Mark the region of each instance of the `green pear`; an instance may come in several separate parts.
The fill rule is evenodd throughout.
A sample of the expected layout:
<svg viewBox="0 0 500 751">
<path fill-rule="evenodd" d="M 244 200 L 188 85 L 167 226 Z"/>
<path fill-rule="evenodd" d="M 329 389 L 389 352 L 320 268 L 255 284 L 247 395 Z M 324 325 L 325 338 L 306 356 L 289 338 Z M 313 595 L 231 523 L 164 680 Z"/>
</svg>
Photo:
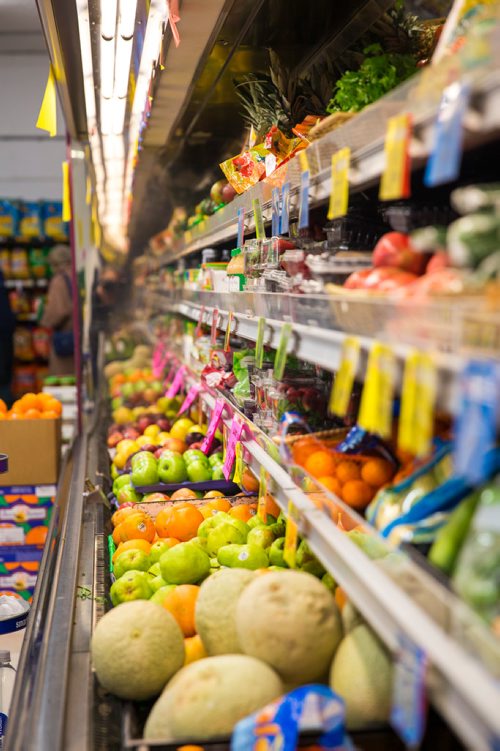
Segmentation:
<svg viewBox="0 0 500 751">
<path fill-rule="evenodd" d="M 253 529 L 252 528 L 248 534 L 247 541 L 248 544 L 254 544 L 264 549 L 268 548 L 274 541 L 275 537 L 271 529 L 267 527 L 263 526 L 264 527 L 257 527 Z"/>
<path fill-rule="evenodd" d="M 210 531 L 207 537 L 207 543 L 206 548 L 208 553 L 211 557 L 216 556 L 219 549 L 230 544 L 243 544 L 246 540 L 246 535 L 233 524 L 228 522 L 224 522 Z"/>
<path fill-rule="evenodd" d="M 235 568 L 244 568 L 254 570 L 268 567 L 269 561 L 268 557 L 263 549 L 257 545 L 249 544 L 240 545 L 236 544 L 230 544 L 220 548 L 217 556 L 218 560 L 221 565 Z"/>
<path fill-rule="evenodd" d="M 161 556 L 160 561 L 160 566 L 162 578 L 168 583 L 173 584 L 194 584 L 207 575 L 210 568 L 210 558 L 206 552 L 198 545 L 188 542 L 184 542 L 173 547 Z"/>
</svg>

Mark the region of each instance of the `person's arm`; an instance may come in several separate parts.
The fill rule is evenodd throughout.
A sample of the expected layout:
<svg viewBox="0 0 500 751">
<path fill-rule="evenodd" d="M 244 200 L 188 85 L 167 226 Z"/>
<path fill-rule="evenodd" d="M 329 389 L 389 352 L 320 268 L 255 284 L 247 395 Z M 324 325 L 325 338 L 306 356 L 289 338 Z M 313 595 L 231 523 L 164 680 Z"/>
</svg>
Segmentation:
<svg viewBox="0 0 500 751">
<path fill-rule="evenodd" d="M 48 291 L 47 300 L 40 325 L 55 329 L 60 328 L 68 320 L 71 315 L 71 303 L 64 279 L 61 275 L 57 275 L 51 280 Z"/>
</svg>

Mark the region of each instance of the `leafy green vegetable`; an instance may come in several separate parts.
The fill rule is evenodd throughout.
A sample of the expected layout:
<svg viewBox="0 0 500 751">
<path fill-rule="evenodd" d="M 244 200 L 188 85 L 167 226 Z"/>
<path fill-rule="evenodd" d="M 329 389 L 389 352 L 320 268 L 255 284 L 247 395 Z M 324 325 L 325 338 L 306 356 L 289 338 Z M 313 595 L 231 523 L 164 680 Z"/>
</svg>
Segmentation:
<svg viewBox="0 0 500 751">
<path fill-rule="evenodd" d="M 332 98 L 327 108 L 327 112 L 332 113 L 340 111 L 346 112 L 351 111 L 357 112 L 378 99 L 415 73 L 417 69 L 416 63 L 412 55 L 396 53 L 384 53 L 380 44 L 376 43 L 369 46 L 364 49 L 365 58 L 358 71 L 348 71 L 337 81 Z"/>
</svg>

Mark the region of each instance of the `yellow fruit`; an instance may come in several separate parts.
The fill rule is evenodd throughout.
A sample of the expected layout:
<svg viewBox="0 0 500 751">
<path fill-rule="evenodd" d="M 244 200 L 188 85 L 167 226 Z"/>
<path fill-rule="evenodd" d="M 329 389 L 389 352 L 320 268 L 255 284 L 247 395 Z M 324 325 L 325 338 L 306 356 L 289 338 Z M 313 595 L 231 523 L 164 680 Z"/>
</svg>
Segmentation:
<svg viewBox="0 0 500 751">
<path fill-rule="evenodd" d="M 145 434 L 141 436 L 140 436 L 135 441 L 137 445 L 141 448 L 144 446 L 153 444 L 154 446 L 152 438 L 145 435 Z"/>
<path fill-rule="evenodd" d="M 160 445 L 161 445 L 171 437 L 169 432 L 161 431 L 158 435 L 157 437 L 159 444 Z"/>
<path fill-rule="evenodd" d="M 160 427 L 157 425 L 153 424 L 146 427 L 146 428 L 143 433 L 144 436 L 157 437 L 161 431 L 160 432 Z"/>
<path fill-rule="evenodd" d="M 170 430 L 171 437 L 184 441 L 189 430 L 194 424 L 189 418 L 181 418 L 174 423 Z"/>
<path fill-rule="evenodd" d="M 113 460 L 113 464 L 116 469 L 119 470 L 125 469 L 124 468 L 127 461 L 128 457 L 125 453 L 118 452 L 115 456 Z"/>
<path fill-rule="evenodd" d="M 208 656 L 200 636 L 197 633 L 195 636 L 184 638 L 185 652 L 185 658 L 184 665 L 186 665 L 204 658 Z"/>
<path fill-rule="evenodd" d="M 123 439 L 117 444 L 116 449 L 117 453 L 123 453 L 128 456 L 132 453 L 137 452 L 138 448 L 136 441 L 129 439 Z"/>
</svg>

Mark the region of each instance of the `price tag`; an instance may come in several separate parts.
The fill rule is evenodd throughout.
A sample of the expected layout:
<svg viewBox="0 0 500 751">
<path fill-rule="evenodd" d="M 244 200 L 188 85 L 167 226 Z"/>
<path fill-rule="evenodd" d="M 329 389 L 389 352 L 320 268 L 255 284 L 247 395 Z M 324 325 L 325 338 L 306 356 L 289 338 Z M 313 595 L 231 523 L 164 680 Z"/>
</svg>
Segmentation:
<svg viewBox="0 0 500 751">
<path fill-rule="evenodd" d="M 262 210 L 260 200 L 257 198 L 252 201 L 254 213 L 255 225 L 256 237 L 260 240 L 265 239 L 266 235 L 263 221 Z"/>
<path fill-rule="evenodd" d="M 178 370 L 169 388 L 165 394 L 166 398 L 171 398 L 175 397 L 180 390 L 184 382 L 184 375 L 186 370 L 186 366 L 181 366 Z"/>
<path fill-rule="evenodd" d="M 428 354 L 412 352 L 406 360 L 403 380 L 398 438 L 398 444 L 400 448 L 418 457 L 428 456 L 431 451 L 434 422 L 434 411 L 437 387 L 437 379 L 434 361 Z"/>
<path fill-rule="evenodd" d="M 424 184 L 430 187 L 454 181 L 459 177 L 463 146 L 463 123 L 470 99 L 470 86 L 460 81 L 455 81 L 444 90 L 440 105 L 436 123 L 432 149 L 427 165 L 424 178 Z"/>
<path fill-rule="evenodd" d="M 360 345 L 358 340 L 354 337 L 346 337 L 343 342 L 342 346 L 340 366 L 334 378 L 330 397 L 329 408 L 330 413 L 344 418 L 347 412 L 353 388 L 354 380 L 359 366 L 360 350 Z"/>
<path fill-rule="evenodd" d="M 230 340 L 232 323 L 234 315 L 232 311 L 229 311 L 224 343 L 224 352 L 230 352 Z"/>
<path fill-rule="evenodd" d="M 226 447 L 225 457 L 222 469 L 225 479 L 229 480 L 233 466 L 235 462 L 236 448 L 236 444 L 240 439 L 243 428 L 243 424 L 236 418 L 234 418 L 231 425 L 231 428 Z"/>
<path fill-rule="evenodd" d="M 427 664 L 426 654 L 405 636 L 399 635 L 399 648 L 394 670 L 393 693 L 391 715 L 391 723 L 408 747 L 413 748 L 419 747 L 425 731 L 426 709 L 425 679 Z"/>
<path fill-rule="evenodd" d="M 412 131 L 412 118 L 408 113 L 389 118 L 385 141 L 385 168 L 381 178 L 379 196 L 380 200 L 396 200 L 410 197 L 410 160 L 409 149 Z"/>
<path fill-rule="evenodd" d="M 347 212 L 348 208 L 349 192 L 349 183 L 348 178 L 350 163 L 350 148 L 346 147 L 332 155 L 332 161 L 331 190 L 329 208 L 327 218 L 330 220 L 344 216 Z"/>
<path fill-rule="evenodd" d="M 261 369 L 263 364 L 264 350 L 265 317 L 259 317 L 258 321 L 255 353 L 256 365 L 257 368 Z"/>
<path fill-rule="evenodd" d="M 281 380 L 285 370 L 287 358 L 287 350 L 292 330 L 292 325 L 289 323 L 284 323 L 282 329 L 280 339 L 275 357 L 274 366 L 274 376 L 277 380 Z"/>
<path fill-rule="evenodd" d="M 267 501 L 266 497 L 267 491 L 267 473 L 264 467 L 260 467 L 259 488 L 259 493 L 257 513 L 258 516 L 265 525 L 267 521 Z"/>
<path fill-rule="evenodd" d="M 358 419 L 359 426 L 369 432 L 376 433 L 385 438 L 390 437 L 392 425 L 392 412 L 395 376 L 395 359 L 392 350 L 386 345 L 376 342 L 370 352 Z"/>
<path fill-rule="evenodd" d="M 279 234 L 280 212 L 280 191 L 278 187 L 273 189 L 272 194 L 272 236 L 274 237 Z"/>
<path fill-rule="evenodd" d="M 177 414 L 180 415 L 188 410 L 192 406 L 194 402 L 201 390 L 201 384 L 193 384 L 190 388 L 183 403 L 182 404 Z"/>
<path fill-rule="evenodd" d="M 301 173 L 300 189 L 299 212 L 299 218 L 298 225 L 299 229 L 307 229 L 309 226 L 309 201 L 310 179 L 310 174 L 309 170 L 306 170 Z"/>
<path fill-rule="evenodd" d="M 302 172 L 310 172 L 310 168 L 306 151 L 305 149 L 300 151 L 298 155 L 301 171 Z"/>
<path fill-rule="evenodd" d="M 277 162 L 276 157 L 273 153 L 268 153 L 265 158 L 265 167 L 266 177 L 268 177 L 275 171 Z"/>
<path fill-rule="evenodd" d="M 200 310 L 199 316 L 195 332 L 195 338 L 199 338 L 202 334 L 202 329 L 203 321 L 205 310 L 205 306 L 202 306 Z"/>
<path fill-rule="evenodd" d="M 244 227 L 245 209 L 242 207 L 237 209 L 237 215 L 238 227 L 237 238 L 237 247 L 242 248 L 244 243 Z"/>
<path fill-rule="evenodd" d="M 210 341 L 212 346 L 216 346 L 217 334 L 217 327 L 219 315 L 218 309 L 214 309 L 212 315 L 211 334 Z"/>
<path fill-rule="evenodd" d="M 214 407 L 209 425 L 207 429 L 207 432 L 200 448 L 203 453 L 208 454 L 214 439 L 217 430 L 220 424 L 222 417 L 222 413 L 224 409 L 225 403 L 223 399 L 217 399 Z"/>
<path fill-rule="evenodd" d="M 237 484 L 241 483 L 242 478 L 243 464 L 243 446 L 241 442 L 237 442 L 235 450 L 235 466 L 233 478 L 233 482 Z"/>
<path fill-rule="evenodd" d="M 289 215 L 290 193 L 290 182 L 286 182 L 282 188 L 281 205 L 280 228 L 280 234 L 289 234 Z"/>
<path fill-rule="evenodd" d="M 191 243 L 193 238 L 191 229 L 184 232 L 184 241 L 186 245 L 187 245 Z"/>
<path fill-rule="evenodd" d="M 298 539 L 298 524 L 297 524 L 299 516 L 296 508 L 292 501 L 288 501 L 288 513 L 286 523 L 286 527 L 284 549 L 284 559 L 290 568 L 295 568 L 296 555 Z"/>
</svg>

